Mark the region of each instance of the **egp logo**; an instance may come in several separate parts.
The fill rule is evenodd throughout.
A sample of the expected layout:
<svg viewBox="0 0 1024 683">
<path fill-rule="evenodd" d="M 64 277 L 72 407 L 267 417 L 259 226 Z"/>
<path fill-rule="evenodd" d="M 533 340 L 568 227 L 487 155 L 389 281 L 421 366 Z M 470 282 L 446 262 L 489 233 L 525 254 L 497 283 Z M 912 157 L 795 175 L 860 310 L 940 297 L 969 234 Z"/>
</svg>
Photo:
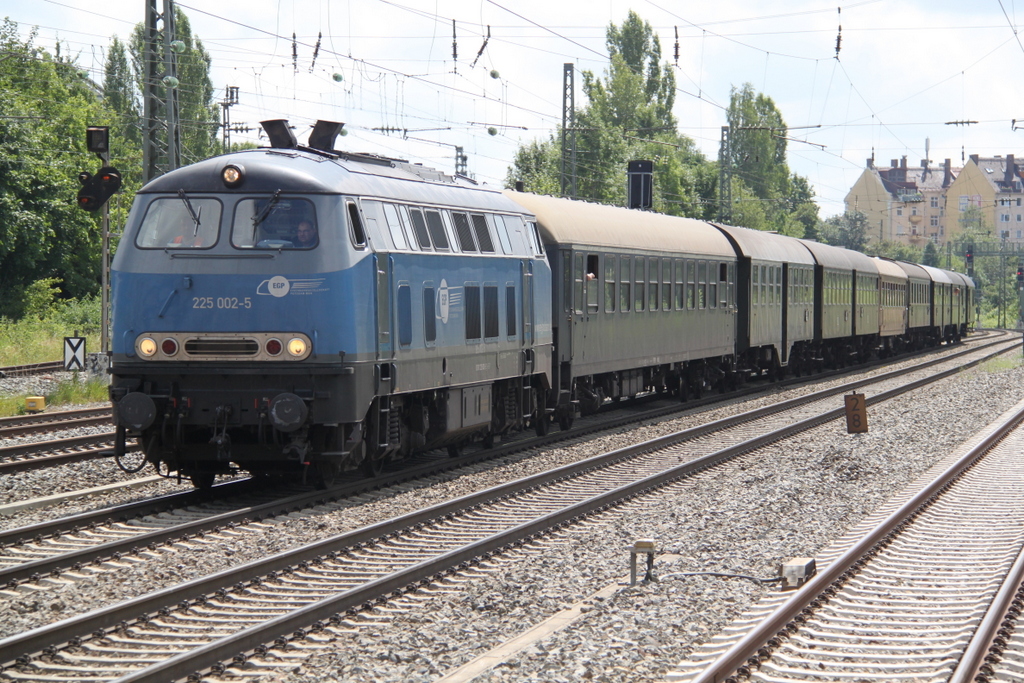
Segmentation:
<svg viewBox="0 0 1024 683">
<path fill-rule="evenodd" d="M 278 298 L 286 296 L 289 291 L 291 286 L 289 280 L 282 276 L 275 276 L 268 281 L 268 290 L 271 295 Z"/>
<path fill-rule="evenodd" d="M 445 279 L 442 279 L 438 291 L 438 310 L 441 321 L 446 324 L 448 322 L 450 309 L 450 297 L 448 285 Z"/>
</svg>

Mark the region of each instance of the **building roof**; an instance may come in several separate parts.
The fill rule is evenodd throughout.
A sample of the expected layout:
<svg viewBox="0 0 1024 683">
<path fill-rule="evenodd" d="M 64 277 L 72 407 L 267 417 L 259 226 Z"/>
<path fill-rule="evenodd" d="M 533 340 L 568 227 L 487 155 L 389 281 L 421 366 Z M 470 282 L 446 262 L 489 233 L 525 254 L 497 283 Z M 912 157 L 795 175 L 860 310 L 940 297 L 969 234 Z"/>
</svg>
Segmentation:
<svg viewBox="0 0 1024 683">
<path fill-rule="evenodd" d="M 996 192 L 1014 192 L 1019 193 L 1024 191 L 1024 169 L 1016 162 L 1015 155 L 1011 154 L 1006 156 L 984 157 L 977 155 L 971 155 L 970 159 L 978 168 L 983 176 L 991 185 Z"/>
</svg>

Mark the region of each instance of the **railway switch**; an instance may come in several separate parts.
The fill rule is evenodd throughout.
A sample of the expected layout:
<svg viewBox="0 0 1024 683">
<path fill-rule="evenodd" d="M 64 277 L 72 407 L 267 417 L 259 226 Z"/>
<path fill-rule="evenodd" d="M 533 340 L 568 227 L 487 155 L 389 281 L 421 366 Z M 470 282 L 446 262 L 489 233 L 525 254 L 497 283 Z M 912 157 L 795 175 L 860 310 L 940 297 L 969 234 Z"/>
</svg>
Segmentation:
<svg viewBox="0 0 1024 683">
<path fill-rule="evenodd" d="M 656 542 L 652 539 L 639 539 L 634 544 L 630 551 L 630 585 L 636 585 L 637 565 L 637 555 L 642 554 L 646 554 L 647 558 L 646 567 L 646 572 L 642 582 L 647 582 L 654 579 L 653 567 L 656 550 Z"/>
<path fill-rule="evenodd" d="M 782 584 L 783 590 L 789 590 L 799 588 L 811 578 L 816 572 L 816 564 L 814 558 L 793 558 L 783 563 L 781 568 Z"/>
</svg>

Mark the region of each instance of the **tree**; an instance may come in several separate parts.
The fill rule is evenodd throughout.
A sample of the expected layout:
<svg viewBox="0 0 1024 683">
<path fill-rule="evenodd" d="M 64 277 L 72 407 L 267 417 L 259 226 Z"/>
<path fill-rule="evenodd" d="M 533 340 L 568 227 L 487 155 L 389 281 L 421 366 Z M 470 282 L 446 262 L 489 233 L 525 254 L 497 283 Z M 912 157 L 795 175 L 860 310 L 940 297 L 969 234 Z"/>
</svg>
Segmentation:
<svg viewBox="0 0 1024 683">
<path fill-rule="evenodd" d="M 109 124 L 97 87 L 75 63 L 35 46 L 36 30 L 24 41 L 20 40 L 16 23 L 6 19 L 0 29 L 0 107 L 6 116 L 0 119 L 0 300 L 0 315 L 18 318 L 25 308 L 27 288 L 35 281 L 57 277 L 63 298 L 85 298 L 98 291 L 100 238 L 95 217 L 77 209 L 78 175 L 82 170 L 95 171 L 95 158 L 85 150 L 85 128 L 90 125 Z"/>
<path fill-rule="evenodd" d="M 707 218 L 714 217 L 715 171 L 689 138 L 678 134 L 676 121 L 671 112 L 675 94 L 675 81 L 669 66 L 661 61 L 660 41 L 649 24 L 631 11 L 621 27 L 610 24 L 607 31 L 607 46 L 611 61 L 603 79 L 590 72 L 583 72 L 583 91 L 589 103 L 576 111 L 577 197 L 607 204 L 624 205 L 626 198 L 626 166 L 630 159 L 650 159 L 654 165 L 654 209 L 667 213 Z M 561 136 L 521 146 L 506 177 L 507 186 L 512 187 L 517 180 L 523 181 L 529 191 L 561 193 Z"/>
<path fill-rule="evenodd" d="M 922 258 L 918 261 L 914 261 L 929 266 L 938 267 L 940 258 L 937 247 L 934 242 L 929 240 L 926 245 L 923 251 Z"/>
<path fill-rule="evenodd" d="M 835 216 L 825 220 L 819 231 L 819 238 L 823 243 L 863 252 L 867 244 L 867 217 L 863 212 L 857 211 Z"/>
<path fill-rule="evenodd" d="M 755 92 L 752 85 L 748 83 L 738 89 L 733 88 L 727 113 L 729 128 L 729 143 L 726 157 L 718 162 L 727 165 L 732 178 L 733 202 L 730 212 L 734 223 L 748 227 L 755 227 L 746 221 L 752 216 L 749 211 L 739 215 L 736 210 L 737 181 L 741 182 L 754 196 L 761 200 L 766 227 L 758 228 L 776 230 L 787 235 L 816 237 L 819 222 L 817 205 L 813 202 L 814 193 L 808 181 L 803 177 L 790 173 L 786 160 L 787 144 L 787 125 L 771 97 Z"/>
</svg>

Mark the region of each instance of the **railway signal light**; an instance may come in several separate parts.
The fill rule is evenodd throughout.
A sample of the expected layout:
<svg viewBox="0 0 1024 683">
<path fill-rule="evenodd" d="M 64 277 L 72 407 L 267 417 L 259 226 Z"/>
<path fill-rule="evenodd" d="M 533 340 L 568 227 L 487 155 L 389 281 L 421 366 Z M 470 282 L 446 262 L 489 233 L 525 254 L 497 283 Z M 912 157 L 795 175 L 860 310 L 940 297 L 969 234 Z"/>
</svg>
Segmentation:
<svg viewBox="0 0 1024 683">
<path fill-rule="evenodd" d="M 1024 265 L 1019 265 L 1017 271 L 1017 279 L 1018 285 L 1024 284 Z"/>
<path fill-rule="evenodd" d="M 94 176 L 86 172 L 79 173 L 79 180 L 82 185 L 77 197 L 78 206 L 84 210 L 92 212 L 101 208 L 106 202 L 121 186 L 121 174 L 115 167 L 104 166 Z"/>
</svg>

